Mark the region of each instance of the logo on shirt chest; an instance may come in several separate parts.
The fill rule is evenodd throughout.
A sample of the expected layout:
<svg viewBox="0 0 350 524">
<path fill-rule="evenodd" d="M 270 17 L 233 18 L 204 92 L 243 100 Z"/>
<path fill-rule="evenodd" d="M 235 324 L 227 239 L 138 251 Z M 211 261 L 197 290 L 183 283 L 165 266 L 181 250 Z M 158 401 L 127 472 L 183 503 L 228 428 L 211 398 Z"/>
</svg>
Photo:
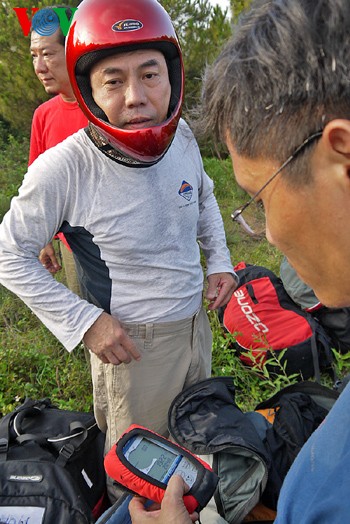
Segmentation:
<svg viewBox="0 0 350 524">
<path fill-rule="evenodd" d="M 178 192 L 179 195 L 189 201 L 192 199 L 193 193 L 193 188 L 189 183 L 184 180 L 183 180 L 180 188 Z"/>
</svg>

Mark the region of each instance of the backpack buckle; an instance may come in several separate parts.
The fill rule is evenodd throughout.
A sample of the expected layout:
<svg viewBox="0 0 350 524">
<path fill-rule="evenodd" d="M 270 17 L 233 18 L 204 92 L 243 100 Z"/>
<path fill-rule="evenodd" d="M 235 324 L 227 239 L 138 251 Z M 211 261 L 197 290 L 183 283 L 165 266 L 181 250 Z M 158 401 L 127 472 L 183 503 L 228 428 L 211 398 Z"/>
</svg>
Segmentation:
<svg viewBox="0 0 350 524">
<path fill-rule="evenodd" d="M 58 459 L 57 457 L 56 464 L 63 467 L 64 467 L 70 458 L 71 458 L 75 451 L 75 447 L 71 444 L 69 443 L 67 444 L 66 444 L 60 449 Z"/>
<path fill-rule="evenodd" d="M 9 444 L 8 440 L 5 438 L 0 438 L 0 453 L 6 453 L 8 452 Z"/>
</svg>

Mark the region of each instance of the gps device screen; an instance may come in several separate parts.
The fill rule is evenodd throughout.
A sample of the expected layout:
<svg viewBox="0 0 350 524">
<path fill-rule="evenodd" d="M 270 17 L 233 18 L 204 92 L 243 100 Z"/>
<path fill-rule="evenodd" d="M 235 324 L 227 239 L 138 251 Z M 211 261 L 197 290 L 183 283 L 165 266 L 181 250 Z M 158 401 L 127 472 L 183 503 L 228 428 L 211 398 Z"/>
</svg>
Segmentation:
<svg viewBox="0 0 350 524">
<path fill-rule="evenodd" d="M 123 450 L 126 459 L 136 468 L 141 472 L 160 482 L 167 484 L 171 476 L 175 473 L 181 476 L 189 487 L 192 487 L 197 477 L 197 470 L 194 464 L 184 457 L 181 448 L 173 449 L 167 443 L 144 436 L 135 436 L 124 445 Z"/>
<path fill-rule="evenodd" d="M 130 445 L 124 447 L 130 449 L 124 449 L 125 456 L 133 466 L 157 480 L 163 482 L 167 482 L 168 472 L 176 461 L 179 455 L 172 452 L 146 438 L 142 437 L 140 439 L 136 437 L 134 442 Z"/>
</svg>

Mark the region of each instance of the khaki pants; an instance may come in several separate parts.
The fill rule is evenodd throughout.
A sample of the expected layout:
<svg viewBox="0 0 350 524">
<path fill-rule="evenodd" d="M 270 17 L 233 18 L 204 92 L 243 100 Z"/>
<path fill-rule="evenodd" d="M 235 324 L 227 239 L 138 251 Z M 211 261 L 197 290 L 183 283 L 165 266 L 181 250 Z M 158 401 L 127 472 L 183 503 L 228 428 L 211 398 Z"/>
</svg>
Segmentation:
<svg viewBox="0 0 350 524">
<path fill-rule="evenodd" d="M 140 424 L 167 437 L 167 418 L 170 405 L 175 396 L 188 386 L 210 376 L 211 368 L 212 335 L 206 312 L 202 309 L 192 318 L 174 322 L 142 325 L 138 324 L 123 324 L 143 356 L 141 361 L 117 366 L 103 363 L 91 352 L 91 361 L 95 416 L 100 429 L 106 433 L 106 453 L 110 449 L 125 430 L 133 423 Z"/>
</svg>

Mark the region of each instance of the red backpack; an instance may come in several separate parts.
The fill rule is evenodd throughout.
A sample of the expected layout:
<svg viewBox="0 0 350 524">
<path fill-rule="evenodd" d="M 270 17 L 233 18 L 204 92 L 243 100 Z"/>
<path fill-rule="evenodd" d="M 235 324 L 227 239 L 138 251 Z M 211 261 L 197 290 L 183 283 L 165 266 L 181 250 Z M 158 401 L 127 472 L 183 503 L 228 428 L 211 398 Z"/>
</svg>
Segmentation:
<svg viewBox="0 0 350 524">
<path fill-rule="evenodd" d="M 270 270 L 264 267 L 247 264 L 241 262 L 234 268 L 240 279 L 240 283 L 223 312 L 223 324 L 227 331 L 233 334 L 235 339 L 235 348 L 238 352 L 240 359 L 247 365 L 266 366 L 267 370 L 280 374 L 283 368 L 288 375 L 301 374 L 304 380 L 314 376 L 319 380 L 320 376 L 320 370 L 330 367 L 332 362 L 332 356 L 330 339 L 323 328 L 311 314 L 301 309 L 290 297 L 285 290 L 282 281 Z M 272 357 L 277 354 L 278 359 Z"/>
</svg>

